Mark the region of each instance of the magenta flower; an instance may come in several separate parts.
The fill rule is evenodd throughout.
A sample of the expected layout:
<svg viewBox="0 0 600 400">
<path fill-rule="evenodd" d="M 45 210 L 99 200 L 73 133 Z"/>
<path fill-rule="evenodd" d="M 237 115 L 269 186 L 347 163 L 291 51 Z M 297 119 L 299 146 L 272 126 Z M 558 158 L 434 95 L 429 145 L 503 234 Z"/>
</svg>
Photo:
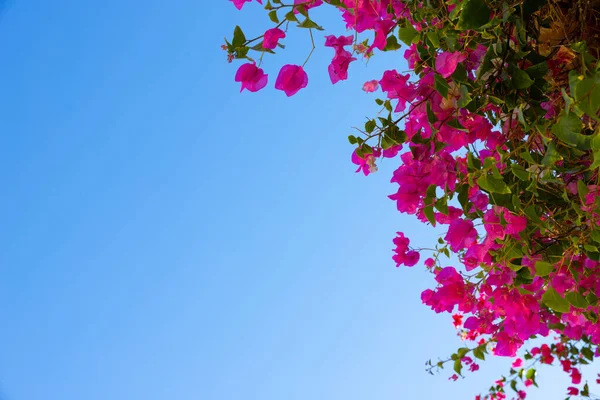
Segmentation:
<svg viewBox="0 0 600 400">
<path fill-rule="evenodd" d="M 469 220 L 457 219 L 452 222 L 444 239 L 449 243 L 453 252 L 457 252 L 462 249 L 469 247 L 476 243 L 477 232 L 474 227 L 473 222 Z"/>
<path fill-rule="evenodd" d="M 278 43 L 279 39 L 285 38 L 286 36 L 285 32 L 278 28 L 273 28 L 268 30 L 264 33 L 263 46 L 266 49 L 271 49 L 269 50 L 275 49 Z"/>
<path fill-rule="evenodd" d="M 232 1 L 235 7 L 239 10 L 241 10 L 245 2 L 250 2 L 253 0 L 229 0 Z M 262 0 L 258 0 L 256 1 L 260 4 L 262 4 Z"/>
<path fill-rule="evenodd" d="M 306 87 L 308 82 L 308 77 L 302 66 L 286 64 L 282 67 L 276 80 L 275 87 L 276 89 L 284 91 L 287 96 L 289 97 L 297 93 L 301 89 Z"/>
<path fill-rule="evenodd" d="M 337 37 L 333 35 L 327 35 L 329 36 L 325 36 L 326 41 L 325 44 L 326 47 L 332 47 L 337 52 L 344 49 L 342 48 L 345 46 L 351 45 L 353 42 L 353 37 L 351 36 L 341 36 Z"/>
<path fill-rule="evenodd" d="M 447 78 L 453 74 L 457 67 L 458 63 L 464 61 L 467 57 L 460 52 L 449 53 L 451 52 L 443 52 L 437 56 L 435 66 L 436 71 L 443 77 Z"/>
<path fill-rule="evenodd" d="M 353 56 L 352 58 L 351 53 L 345 50 L 340 50 L 342 51 L 337 52 L 329 66 L 328 69 L 329 74 L 332 84 L 334 84 L 341 80 L 346 80 L 348 77 L 348 69 L 350 62 L 357 60 Z"/>
<path fill-rule="evenodd" d="M 379 85 L 378 81 L 376 80 L 372 80 L 364 83 L 362 90 L 368 93 L 373 92 L 374 92 L 378 89 Z"/>
<path fill-rule="evenodd" d="M 241 82 L 241 87 L 240 92 L 246 89 L 251 92 L 255 92 L 265 87 L 267 83 L 268 79 L 268 75 L 264 73 L 264 71 L 256 66 L 254 63 L 247 63 L 240 66 L 236 73 L 235 78 L 235 82 Z"/>
</svg>

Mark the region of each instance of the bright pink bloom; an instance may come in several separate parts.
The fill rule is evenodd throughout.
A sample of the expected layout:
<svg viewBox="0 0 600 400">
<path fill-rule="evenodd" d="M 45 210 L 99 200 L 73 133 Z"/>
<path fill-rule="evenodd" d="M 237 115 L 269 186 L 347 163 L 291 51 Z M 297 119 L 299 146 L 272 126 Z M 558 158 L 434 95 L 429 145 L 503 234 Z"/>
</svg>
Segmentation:
<svg viewBox="0 0 600 400">
<path fill-rule="evenodd" d="M 525 387 L 529 387 L 533 385 L 533 381 L 530 379 L 526 379 L 524 382 Z"/>
<path fill-rule="evenodd" d="M 503 356 L 514 357 L 518 349 L 523 343 L 520 339 L 513 337 L 509 335 L 505 332 L 500 332 L 496 337 L 497 342 L 496 346 L 494 350 L 494 354 L 498 356 Z"/>
<path fill-rule="evenodd" d="M 447 78 L 453 74 L 457 67 L 458 63 L 464 61 L 466 58 L 466 56 L 460 52 L 452 52 L 454 53 L 447 52 L 443 52 L 436 57 L 435 69 L 442 77 Z"/>
<path fill-rule="evenodd" d="M 582 376 L 578 369 L 574 368 L 571 371 L 571 375 L 572 383 L 575 384 L 580 384 Z"/>
<path fill-rule="evenodd" d="M 237 71 L 235 77 L 235 82 L 241 82 L 241 87 L 240 92 L 246 89 L 251 92 L 255 92 L 265 87 L 267 83 L 268 79 L 268 75 L 264 73 L 264 71 L 256 66 L 254 63 L 247 63 L 240 66 Z"/>
<path fill-rule="evenodd" d="M 512 364 L 512 368 L 518 368 L 522 366 L 523 364 L 523 360 L 520 358 L 518 358 L 514 360 Z"/>
<path fill-rule="evenodd" d="M 516 216 L 512 214 L 507 210 L 504 213 L 504 217 L 507 223 L 505 230 L 507 234 L 513 235 L 516 238 L 520 239 L 518 235 L 521 232 L 526 228 L 527 224 L 527 219 L 522 216 Z"/>
<path fill-rule="evenodd" d="M 308 82 L 308 77 L 302 66 L 286 64 L 282 67 L 276 80 L 275 87 L 276 89 L 284 91 L 288 97 L 294 95 L 301 89 L 306 87 Z"/>
<path fill-rule="evenodd" d="M 308 9 L 319 6 L 323 4 L 322 0 L 294 0 L 294 5 L 302 5 L 307 9 Z M 298 13 L 297 9 L 295 7 L 293 12 Z"/>
<path fill-rule="evenodd" d="M 253 0 L 229 0 L 233 2 L 235 7 L 239 10 L 241 10 L 245 2 L 250 2 Z M 262 4 L 262 0 L 257 0 L 259 4 Z"/>
<path fill-rule="evenodd" d="M 344 50 L 342 47 L 352 45 L 353 41 L 353 36 L 341 36 L 337 37 L 333 35 L 329 35 L 324 38 L 326 39 L 325 46 L 328 47 L 332 47 L 337 52 Z"/>
<path fill-rule="evenodd" d="M 372 154 L 367 154 L 362 157 L 358 156 L 355 149 L 352 154 L 351 159 L 354 164 L 358 165 L 356 172 L 362 171 L 365 176 L 368 176 L 371 172 L 375 172 L 376 169 L 375 164 L 375 159 L 381 156 L 381 149 L 375 148 Z"/>
<path fill-rule="evenodd" d="M 577 395 L 579 394 L 579 390 L 577 388 L 573 387 L 568 387 L 568 393 L 566 394 L 571 395 Z"/>
<path fill-rule="evenodd" d="M 374 92 L 378 89 L 379 85 L 379 84 L 377 80 L 372 80 L 364 83 L 362 90 L 368 93 L 370 92 Z"/>
<path fill-rule="evenodd" d="M 285 38 L 286 36 L 285 32 L 278 28 L 274 28 L 267 30 L 264 34 L 263 47 L 266 49 L 276 49 L 279 39 Z"/>
<path fill-rule="evenodd" d="M 351 62 L 356 60 L 347 50 L 342 50 L 338 52 L 337 51 L 328 68 L 329 74 L 332 84 L 334 84 L 341 80 L 346 80 L 348 77 L 348 67 Z"/>
<path fill-rule="evenodd" d="M 477 233 L 471 220 L 457 219 L 450 224 L 448 231 L 444 239 L 449 243 L 453 252 L 457 252 L 462 249 L 469 247 L 476 242 Z"/>
</svg>

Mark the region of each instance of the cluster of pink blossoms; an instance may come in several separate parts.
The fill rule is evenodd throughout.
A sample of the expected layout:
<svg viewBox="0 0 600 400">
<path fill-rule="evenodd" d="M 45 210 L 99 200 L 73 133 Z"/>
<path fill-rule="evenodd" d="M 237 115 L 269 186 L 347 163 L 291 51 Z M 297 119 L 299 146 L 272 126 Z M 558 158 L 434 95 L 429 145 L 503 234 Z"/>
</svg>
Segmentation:
<svg viewBox="0 0 600 400">
<path fill-rule="evenodd" d="M 434 61 L 421 59 L 423 53 L 432 50 L 427 42 L 412 42 L 403 53 L 410 69 L 419 69 L 417 82 L 394 69 L 385 71 L 381 78 L 365 82 L 362 88 L 367 93 L 382 92 L 391 114 L 404 113 L 394 124 L 403 121 L 404 144 L 368 146 L 369 151 L 353 151 L 351 160 L 365 176 L 377 171 L 376 161 L 382 157 L 398 159 L 400 165 L 394 172 L 391 181 L 398 189 L 388 197 L 395 202 L 398 212 L 413 215 L 421 222 L 448 227 L 441 243 L 458 256 L 462 266 L 442 266 L 438 257 L 426 259 L 424 263 L 434 274 L 437 287 L 423 291 L 421 301 L 435 312 L 459 313 L 453 315 L 454 325 L 460 329 L 464 338 L 481 346 L 490 344 L 494 355 L 513 357 L 531 337 L 546 337 L 553 331 L 573 341 L 589 340 L 591 345 L 600 346 L 600 324 L 587 317 L 600 314 L 600 306 L 586 298 L 600 298 L 600 263 L 579 252 L 564 252 L 560 261 L 544 272 L 540 272 L 543 251 L 557 241 L 542 234 L 539 228 L 527 238 L 528 218 L 517 210 L 498 205 L 490 195 L 489 187 L 473 179 L 472 155 L 498 178 L 515 166 L 503 157 L 510 149 L 507 142 L 523 140 L 526 136 L 520 126 L 518 112 L 507 116 L 499 105 L 488 103 L 482 111 L 464 107 L 465 95 L 452 76 L 460 69 L 468 81 L 475 82 L 489 48 L 480 43 L 468 47 L 459 36 L 457 47 L 452 51 L 434 50 Z M 416 33 L 435 25 L 440 21 L 418 22 L 413 20 L 408 5 L 399 0 L 339 0 L 339 10 L 348 30 L 358 33 L 373 31 L 371 43 L 356 44 L 353 36 L 326 35 L 324 45 L 335 52 L 327 70 L 332 84 L 348 79 L 349 68 L 357 53 L 369 57 L 377 50 L 385 50 L 391 33 L 398 27 L 408 24 Z M 596 200 L 600 195 L 600 186 L 587 185 L 585 194 L 581 194 L 581 176 L 567 171 L 552 177 L 562 182 L 570 194 L 581 197 L 580 209 L 589 216 L 582 224 L 600 226 L 600 214 Z M 532 349 L 530 355 L 550 365 L 556 356 L 576 386 L 581 383 L 581 375 L 562 344 L 546 345 Z M 279 72 L 274 87 L 290 96 L 307 86 L 308 78 L 302 66 L 287 64 Z M 268 76 L 253 61 L 240 66 L 235 77 L 242 90 L 257 91 L 267 86 Z M 393 259 L 398 266 L 412 267 L 420 261 L 421 250 L 411 248 L 409 238 L 399 231 L 394 239 Z M 286 35 L 279 26 L 263 32 L 262 48 L 273 50 Z M 546 118 L 551 119 L 560 111 L 556 106 L 557 94 L 548 94 L 548 101 L 540 102 Z M 584 298 L 581 307 L 560 303 L 568 293 L 576 293 Z M 294 4 L 307 10 L 327 3 L 320 0 L 294 0 Z M 545 150 L 544 143 L 537 137 L 532 142 L 533 153 L 542 157 Z M 461 192 L 460 207 L 446 204 L 447 195 Z M 469 356 L 460 356 L 457 360 L 475 371 L 480 368 Z M 486 399 L 502 399 L 507 397 L 502 390 L 505 380 L 496 381 L 499 390 Z M 546 298 L 552 299 L 558 295 L 560 312 L 546 306 Z M 569 60 L 547 62 L 555 73 Z M 555 216 L 549 208 L 539 219 L 550 220 Z M 249 0 L 231 0 L 239 10 Z M 528 245 L 528 253 L 506 251 Z M 532 377 L 523 380 L 526 388 L 536 383 Z M 518 400 L 527 397 L 523 390 L 516 390 Z M 516 359 L 513 369 L 522 369 L 522 360 Z M 577 395 L 580 389 L 570 386 L 569 395 Z M 439 204 L 438 193 L 444 193 L 444 203 Z M 457 5 L 451 4 L 447 6 L 449 13 Z"/>
</svg>

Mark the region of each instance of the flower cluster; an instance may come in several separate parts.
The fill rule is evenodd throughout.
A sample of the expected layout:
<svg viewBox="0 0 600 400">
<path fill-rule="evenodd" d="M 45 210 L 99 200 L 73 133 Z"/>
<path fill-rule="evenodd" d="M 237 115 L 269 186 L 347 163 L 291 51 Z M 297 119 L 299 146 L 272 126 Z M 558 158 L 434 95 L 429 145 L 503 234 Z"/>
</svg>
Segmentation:
<svg viewBox="0 0 600 400">
<path fill-rule="evenodd" d="M 393 259 L 397 266 L 415 267 L 421 259 L 434 276 L 434 286 L 421 294 L 422 302 L 437 313 L 450 313 L 462 339 L 474 346 L 462 347 L 447 360 L 429 364 L 431 370 L 452 362 L 455 381 L 466 367 L 474 373 L 487 354 L 510 357 L 525 354 L 514 362 L 509 376 L 498 380 L 489 393 L 476 399 L 505 399 L 509 387 L 515 399 L 526 399 L 526 389 L 536 384 L 534 364 L 559 364 L 572 380 L 567 396 L 589 396 L 587 383 L 583 384 L 579 366 L 593 361 L 599 355 L 600 337 L 600 78 L 600 28 L 596 16 L 600 11 L 597 3 L 576 7 L 562 0 L 503 3 L 485 0 L 434 0 L 425 3 L 402 0 L 295 0 L 288 5 L 281 0 L 268 0 L 264 6 L 274 26 L 250 41 L 237 26 L 232 40 L 223 45 L 230 59 L 247 59 L 234 76 L 243 89 L 254 92 L 266 87 L 268 78 L 262 68 L 263 56 L 280 47 L 291 23 L 307 31 L 315 48 L 314 31 L 324 30 L 313 19 L 318 6 L 335 6 L 351 35 L 324 35 L 324 46 L 334 49 L 328 72 L 332 84 L 348 79 L 351 63 L 400 48 L 411 73 L 402 73 L 392 68 L 361 86 L 364 92 L 381 94 L 375 101 L 382 109 L 377 117 L 368 119 L 360 133 L 347 138 L 354 147 L 351 160 L 365 176 L 377 171 L 377 161 L 383 157 L 397 161 L 391 179 L 395 192 L 389 195 L 399 212 L 444 231 L 433 249 L 412 248 L 410 238 L 400 231 L 394 239 Z M 275 88 L 292 97 L 308 84 L 308 76 L 301 65 L 284 65 L 277 76 Z M 556 342 L 528 349 L 531 338 L 555 338 Z M 238 9 L 250 1 L 231 0 Z M 251 51 L 261 55 L 258 62 L 248 55 Z"/>
</svg>

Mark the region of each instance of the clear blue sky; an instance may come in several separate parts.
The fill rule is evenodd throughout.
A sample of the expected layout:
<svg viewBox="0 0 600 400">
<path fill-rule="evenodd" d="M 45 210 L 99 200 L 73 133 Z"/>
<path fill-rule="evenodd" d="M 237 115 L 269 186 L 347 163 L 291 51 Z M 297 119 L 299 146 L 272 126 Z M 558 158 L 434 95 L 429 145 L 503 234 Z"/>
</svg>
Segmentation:
<svg viewBox="0 0 600 400">
<path fill-rule="evenodd" d="M 302 63 L 310 47 L 305 32 L 291 31 L 287 52 L 265 59 L 271 85 L 259 94 L 241 93 L 233 77 L 238 64 L 228 65 L 220 45 L 238 22 L 249 32 L 261 33 L 270 23 L 257 4 L 248 4 L 241 14 L 228 1 L 14 0 L 0 22 L 0 217 L 0 388 L 3 400 L 308 400 L 470 399 L 503 372 L 506 361 L 489 363 L 463 381 L 449 383 L 446 373 L 432 378 L 423 371 L 425 360 L 452 353 L 459 344 L 447 315 L 437 316 L 420 303 L 419 293 L 432 283 L 423 267 L 396 269 L 390 258 L 394 233 L 399 229 L 411 234 L 414 243 L 425 245 L 436 239 L 433 233 L 396 213 L 394 203 L 385 197 L 395 188 L 389 182 L 394 162 L 384 163 L 378 173 L 367 178 L 354 172 L 346 137 L 369 114 L 376 112 L 371 97 L 359 91 L 363 81 L 379 76 L 387 65 L 404 66 L 399 53 L 371 61 L 368 68 L 356 61 L 351 68 L 352 80 L 331 86 L 325 69 L 332 49 L 320 48 L 308 65 L 309 87 L 290 99 L 272 89 L 278 67 L 287 62 Z M 532 400 L 561 398 L 564 378 L 545 369 L 540 379 L 547 389 L 531 393 Z"/>
</svg>

